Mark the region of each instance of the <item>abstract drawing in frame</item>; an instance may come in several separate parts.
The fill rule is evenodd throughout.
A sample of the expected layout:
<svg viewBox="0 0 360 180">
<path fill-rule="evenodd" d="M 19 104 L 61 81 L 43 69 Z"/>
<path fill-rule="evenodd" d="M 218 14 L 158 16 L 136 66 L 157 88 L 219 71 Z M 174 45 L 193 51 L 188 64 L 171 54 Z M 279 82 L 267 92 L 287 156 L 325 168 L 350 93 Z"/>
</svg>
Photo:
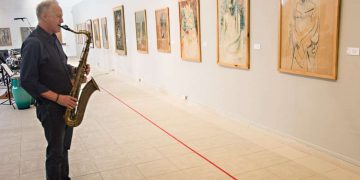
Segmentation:
<svg viewBox="0 0 360 180">
<path fill-rule="evenodd" d="M 107 18 L 105 17 L 103 18 L 101 18 L 101 24 L 102 40 L 103 46 L 105 49 L 109 49 L 108 33 L 107 22 Z"/>
<path fill-rule="evenodd" d="M 92 20 L 90 19 L 86 21 L 86 31 L 90 32 L 90 37 L 91 35 L 90 42 L 90 47 L 93 48 L 94 48 L 93 32 L 92 28 L 93 24 L 92 26 Z"/>
<path fill-rule="evenodd" d="M 163 52 L 171 52 L 170 39 L 170 32 L 169 13 L 169 8 L 163 8 L 165 9 L 160 9 L 155 11 L 156 25 L 157 43 L 157 47 L 158 51 Z"/>
<path fill-rule="evenodd" d="M 310 76 L 335 80 L 337 76 L 338 40 L 340 0 L 287 0 L 285 1 L 280 1 L 280 14 L 279 57 L 279 71 L 287 73 Z"/>
<path fill-rule="evenodd" d="M 94 19 L 93 22 L 93 27 L 94 37 L 95 47 L 97 48 L 101 48 L 101 43 L 100 34 L 99 19 L 97 18 L 98 19 Z"/>
<path fill-rule="evenodd" d="M 143 11 L 139 11 L 135 12 L 135 18 L 136 30 L 136 34 L 137 50 L 140 52 L 144 53 L 148 53 L 148 44 L 147 27 L 146 10 L 141 10 Z"/>
<path fill-rule="evenodd" d="M 22 42 L 24 42 L 26 38 L 30 35 L 31 32 L 32 31 L 35 30 L 35 27 L 20 27 L 20 31 L 22 40 Z M 30 30 L 31 28 L 31 31 Z"/>
<path fill-rule="evenodd" d="M 224 66 L 234 67 L 248 69 L 249 67 L 249 0 L 217 0 L 217 36 L 218 40 L 217 45 L 217 63 Z"/>
<path fill-rule="evenodd" d="M 200 26 L 200 5 L 199 0 L 179 0 L 179 12 L 180 34 L 181 59 L 187 60 L 201 62 L 201 49 Z"/>
<path fill-rule="evenodd" d="M 124 16 L 124 6 L 122 5 L 117 7 L 116 6 L 113 10 L 114 20 L 115 44 L 115 48 L 116 52 L 120 55 L 125 55 L 127 54 L 126 43 L 126 38 Z"/>
<path fill-rule="evenodd" d="M 12 46 L 11 34 L 10 29 L 11 28 L 0 28 L 0 46 Z"/>
</svg>

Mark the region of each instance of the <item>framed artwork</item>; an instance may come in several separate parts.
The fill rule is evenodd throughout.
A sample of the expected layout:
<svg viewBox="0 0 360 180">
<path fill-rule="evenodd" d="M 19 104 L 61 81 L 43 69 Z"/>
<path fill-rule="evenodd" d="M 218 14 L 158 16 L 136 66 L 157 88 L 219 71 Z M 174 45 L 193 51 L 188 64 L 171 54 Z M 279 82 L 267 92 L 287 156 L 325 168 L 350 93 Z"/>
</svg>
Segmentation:
<svg viewBox="0 0 360 180">
<path fill-rule="evenodd" d="M 77 43 L 80 44 L 81 44 L 80 39 L 80 35 L 79 34 L 75 34 Z M 78 31 L 82 30 L 81 24 L 77 24 L 76 26 L 77 30 Z"/>
<path fill-rule="evenodd" d="M 115 48 L 116 52 L 120 55 L 125 55 L 127 54 L 126 43 L 125 23 L 124 20 L 124 6 L 122 5 L 117 7 L 116 6 L 113 10 L 114 20 L 115 44 Z"/>
<path fill-rule="evenodd" d="M 93 22 L 93 27 L 94 37 L 95 47 L 97 48 L 101 48 L 100 32 L 99 21 L 98 17 L 97 19 L 94 19 Z"/>
<path fill-rule="evenodd" d="M 83 44 L 84 42 L 83 43 L 84 35 L 82 35 L 78 34 L 78 36 L 79 44 Z M 79 30 L 86 30 L 86 23 L 81 23 L 83 24 L 79 24 Z"/>
<path fill-rule="evenodd" d="M 141 10 L 143 11 L 139 11 L 135 12 L 135 18 L 136 30 L 136 34 L 137 50 L 140 52 L 144 53 L 148 53 L 148 44 L 147 27 L 146 10 Z"/>
<path fill-rule="evenodd" d="M 80 44 L 79 39 L 79 38 L 78 34 L 74 34 L 75 36 L 75 38 L 76 44 Z M 80 28 L 79 24 L 76 24 L 74 28 L 74 30 L 78 32 L 80 29 Z"/>
<path fill-rule="evenodd" d="M 249 0 L 217 0 L 217 63 L 224 66 L 240 68 L 249 69 Z"/>
<path fill-rule="evenodd" d="M 93 28 L 92 20 L 90 19 L 86 21 L 86 31 L 90 32 L 91 39 L 90 40 L 90 47 L 93 48 L 94 48 L 93 31 L 92 26 Z M 84 41 L 85 43 L 85 40 Z"/>
<path fill-rule="evenodd" d="M 108 33 L 107 22 L 107 18 L 105 17 L 103 18 L 101 18 L 101 24 L 102 40 L 103 46 L 105 49 L 109 49 Z"/>
<path fill-rule="evenodd" d="M 84 35 L 79 35 L 80 44 L 84 44 L 86 40 L 86 36 Z M 81 25 L 80 23 L 80 30 L 86 30 L 86 23 L 82 23 Z"/>
<path fill-rule="evenodd" d="M 201 49 L 200 26 L 200 5 L 199 0 L 179 0 L 179 13 L 180 35 L 181 58 L 185 60 L 195 61 L 197 62 L 201 62 Z"/>
<path fill-rule="evenodd" d="M 20 31 L 22 40 L 22 42 L 24 42 L 26 38 L 30 35 L 31 32 L 32 31 L 35 30 L 35 27 L 20 27 Z M 31 28 L 31 31 L 30 30 Z"/>
<path fill-rule="evenodd" d="M 0 28 L 0 46 L 12 46 L 11 34 L 10 29 L 11 28 Z"/>
<path fill-rule="evenodd" d="M 56 32 L 56 35 L 60 43 L 63 44 L 62 32 L 61 28 L 60 30 L 57 34 Z"/>
<path fill-rule="evenodd" d="M 75 34 L 77 44 L 82 44 L 82 40 L 81 42 L 82 38 L 80 34 Z M 83 30 L 82 25 L 83 24 L 77 24 L 76 27 L 76 31 L 78 31 Z"/>
<path fill-rule="evenodd" d="M 163 8 L 165 9 L 160 9 L 155 11 L 156 25 L 157 45 L 157 47 L 158 51 L 163 52 L 171 52 L 170 37 L 170 32 L 169 13 L 169 8 Z"/>
<path fill-rule="evenodd" d="M 280 1 L 280 14 L 279 57 L 279 71 L 282 72 L 329 79 L 337 79 L 338 40 L 340 0 L 287 0 L 285 1 Z"/>
</svg>

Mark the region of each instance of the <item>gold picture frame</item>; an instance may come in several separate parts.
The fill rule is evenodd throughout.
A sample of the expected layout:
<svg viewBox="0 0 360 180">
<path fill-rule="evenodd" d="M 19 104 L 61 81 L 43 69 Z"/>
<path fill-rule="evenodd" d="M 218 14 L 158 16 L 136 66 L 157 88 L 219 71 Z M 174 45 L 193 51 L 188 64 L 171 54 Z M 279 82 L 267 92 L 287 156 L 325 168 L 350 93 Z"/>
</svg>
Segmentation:
<svg viewBox="0 0 360 180">
<path fill-rule="evenodd" d="M 101 48 L 100 30 L 99 24 L 99 20 L 98 18 L 93 20 L 93 25 L 94 39 L 95 47 L 97 48 Z"/>
<path fill-rule="evenodd" d="M 168 6 L 167 8 L 159 9 L 155 11 L 156 24 L 157 50 L 160 52 L 165 52 L 169 53 L 171 52 L 170 31 L 169 11 L 169 10 Z"/>
<path fill-rule="evenodd" d="M 108 31 L 107 24 L 107 19 L 108 18 L 104 17 L 102 18 L 101 19 L 101 26 L 102 40 L 103 46 L 105 49 L 109 49 Z"/>
<path fill-rule="evenodd" d="M 115 44 L 115 50 L 117 54 L 121 55 L 125 55 L 127 54 L 126 41 L 125 25 L 124 10 L 124 6 L 122 5 L 114 8 L 113 9 L 114 22 Z"/>
<path fill-rule="evenodd" d="M 10 28 L 0 28 L 0 46 L 12 46 L 12 44 L 11 33 Z"/>
<path fill-rule="evenodd" d="M 236 68 L 249 69 L 250 64 L 249 51 L 249 9 L 249 0 L 217 0 L 217 62 L 219 65 Z"/>
<path fill-rule="evenodd" d="M 178 5 L 179 3 L 179 16 L 180 34 L 181 59 L 197 62 L 201 62 L 201 43 L 200 20 L 200 4 L 199 0 L 179 0 Z"/>
<path fill-rule="evenodd" d="M 147 25 L 146 10 L 141 10 L 143 11 L 139 11 L 135 12 L 135 16 L 136 40 L 137 48 L 138 52 L 144 53 L 148 53 L 148 40 Z"/>
<path fill-rule="evenodd" d="M 340 0 L 291 0 L 281 1 L 279 0 L 280 10 L 279 53 L 279 63 L 278 68 L 280 72 L 330 79 L 336 80 L 337 76 L 338 48 L 338 42 L 340 7 Z"/>
<path fill-rule="evenodd" d="M 93 30 L 92 26 L 93 28 L 92 20 L 90 19 L 86 21 L 86 31 L 90 32 L 90 37 L 91 35 L 90 42 L 90 47 L 93 48 L 94 48 L 94 37 Z M 85 43 L 85 40 L 84 41 Z"/>
</svg>

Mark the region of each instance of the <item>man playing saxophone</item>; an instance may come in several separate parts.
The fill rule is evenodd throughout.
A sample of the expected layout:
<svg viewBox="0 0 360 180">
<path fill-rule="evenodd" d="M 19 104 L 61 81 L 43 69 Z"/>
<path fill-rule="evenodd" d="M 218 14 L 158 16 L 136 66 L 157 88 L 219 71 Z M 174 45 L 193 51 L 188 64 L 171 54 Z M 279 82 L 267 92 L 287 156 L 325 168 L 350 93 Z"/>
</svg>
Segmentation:
<svg viewBox="0 0 360 180">
<path fill-rule="evenodd" d="M 63 118 L 66 108 L 75 109 L 77 105 L 77 98 L 68 95 L 72 88 L 72 79 L 75 72 L 75 68 L 67 63 L 67 57 L 64 52 L 60 43 L 55 34 L 60 31 L 59 25 L 63 22 L 62 15 L 62 10 L 57 1 L 53 0 L 48 0 L 40 2 L 36 9 L 36 13 L 38 20 L 38 26 L 29 36 L 22 45 L 21 52 L 23 60 L 21 67 L 21 85 L 36 101 L 36 111 L 37 117 L 40 121 L 44 129 L 45 137 L 48 143 L 46 151 L 46 160 L 45 164 L 46 170 L 46 178 L 49 180 L 62 180 L 69 179 L 68 151 L 71 143 L 73 128 L 66 125 Z M 90 66 L 86 65 L 86 74 L 90 73 Z"/>
</svg>

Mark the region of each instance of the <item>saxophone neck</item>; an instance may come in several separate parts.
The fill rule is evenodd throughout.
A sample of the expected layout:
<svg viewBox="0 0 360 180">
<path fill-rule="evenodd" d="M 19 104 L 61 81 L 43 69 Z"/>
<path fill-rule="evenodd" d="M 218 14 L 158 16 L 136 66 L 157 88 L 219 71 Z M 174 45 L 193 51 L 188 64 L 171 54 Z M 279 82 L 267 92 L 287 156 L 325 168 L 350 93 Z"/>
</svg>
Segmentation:
<svg viewBox="0 0 360 180">
<path fill-rule="evenodd" d="M 86 35 L 89 39 L 90 37 L 91 36 L 89 31 L 82 30 L 78 31 L 75 31 L 70 28 L 66 25 L 57 25 L 60 27 L 65 30 L 69 31 L 76 34 L 83 34 Z"/>
</svg>

